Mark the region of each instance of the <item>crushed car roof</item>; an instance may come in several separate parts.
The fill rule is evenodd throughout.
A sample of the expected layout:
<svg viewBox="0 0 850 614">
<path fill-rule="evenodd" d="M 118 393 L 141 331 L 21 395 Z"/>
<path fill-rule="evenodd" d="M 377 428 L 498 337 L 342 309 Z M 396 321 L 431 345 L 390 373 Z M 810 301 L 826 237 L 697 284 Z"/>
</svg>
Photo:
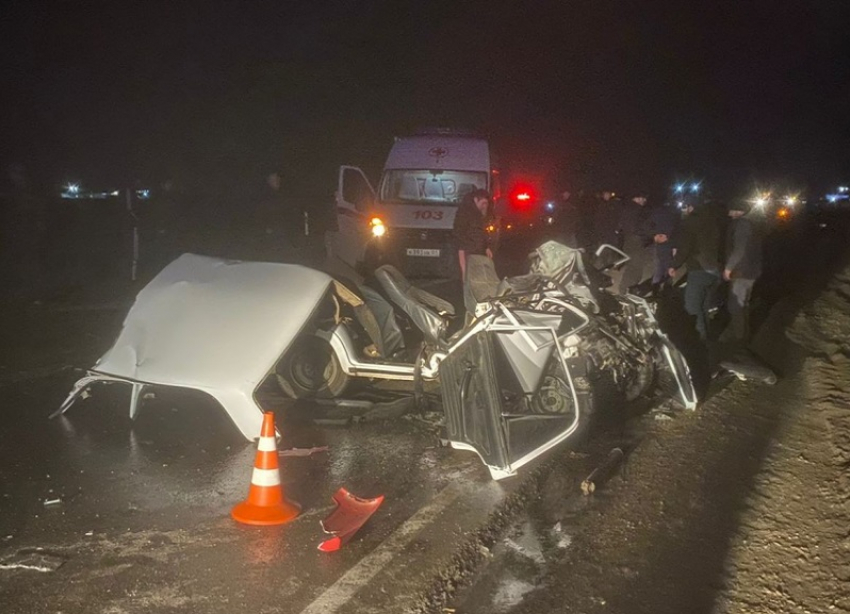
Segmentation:
<svg viewBox="0 0 850 614">
<path fill-rule="evenodd" d="M 124 381 L 131 383 L 175 386 L 200 390 L 215 397 L 248 439 L 258 436 L 263 410 L 255 403 L 254 392 L 296 336 L 332 283 L 332 278 L 325 273 L 297 265 L 270 263 L 231 261 L 185 253 L 169 265 L 139 293 L 114 344 L 97 362 L 83 380 Z M 69 406 L 76 396 L 73 392 L 63 407 Z"/>
</svg>

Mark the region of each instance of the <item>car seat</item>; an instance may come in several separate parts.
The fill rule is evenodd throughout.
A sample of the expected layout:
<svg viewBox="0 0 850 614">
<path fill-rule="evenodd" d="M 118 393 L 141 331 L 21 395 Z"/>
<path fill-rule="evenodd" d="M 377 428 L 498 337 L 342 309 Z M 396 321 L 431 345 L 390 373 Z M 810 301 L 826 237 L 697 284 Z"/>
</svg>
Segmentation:
<svg viewBox="0 0 850 614">
<path fill-rule="evenodd" d="M 446 317 L 455 315 L 455 308 L 447 301 L 414 286 L 393 265 L 384 265 L 376 269 L 374 276 L 392 303 L 402 310 L 422 333 L 428 343 L 441 347 L 445 347 L 445 336 L 448 324 Z"/>
</svg>

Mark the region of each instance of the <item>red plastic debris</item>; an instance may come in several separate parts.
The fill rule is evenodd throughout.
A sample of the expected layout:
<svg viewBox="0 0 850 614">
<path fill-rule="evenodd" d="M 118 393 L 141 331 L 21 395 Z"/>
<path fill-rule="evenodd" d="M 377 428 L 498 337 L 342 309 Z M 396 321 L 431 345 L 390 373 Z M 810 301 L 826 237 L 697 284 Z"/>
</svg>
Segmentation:
<svg viewBox="0 0 850 614">
<path fill-rule="evenodd" d="M 338 550 L 351 539 L 354 535 L 378 509 L 384 500 L 384 495 L 371 499 L 365 499 L 357 497 L 341 487 L 332 497 L 337 506 L 328 517 L 321 521 L 324 532 L 334 536 L 319 544 L 318 549 L 325 552 L 332 552 Z"/>
<path fill-rule="evenodd" d="M 320 543 L 318 547 L 319 550 L 325 552 L 332 552 L 340 549 L 343 544 L 341 538 L 337 536 L 331 538 Z"/>
</svg>

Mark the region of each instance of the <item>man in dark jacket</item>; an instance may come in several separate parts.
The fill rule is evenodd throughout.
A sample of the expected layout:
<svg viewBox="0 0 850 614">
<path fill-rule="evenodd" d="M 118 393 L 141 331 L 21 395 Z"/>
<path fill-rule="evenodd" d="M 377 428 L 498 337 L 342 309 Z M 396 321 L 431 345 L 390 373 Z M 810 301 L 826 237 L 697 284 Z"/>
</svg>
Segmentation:
<svg viewBox="0 0 850 614">
<path fill-rule="evenodd" d="M 156 275 L 166 266 L 180 255 L 181 225 L 180 199 L 175 192 L 173 181 L 165 180 L 159 190 L 155 190 L 149 199 L 134 199 L 133 210 L 137 218 L 140 244 L 139 258 L 140 278 L 147 281 Z"/>
<path fill-rule="evenodd" d="M 559 235 L 558 239 L 564 244 L 573 248 L 577 248 L 580 225 L 581 224 L 579 207 L 569 190 L 563 190 L 561 193 L 557 216 L 559 231 Z"/>
<path fill-rule="evenodd" d="M 491 259 L 493 255 L 490 244 L 490 236 L 487 229 L 491 222 L 490 200 L 489 193 L 482 189 L 476 189 L 465 196 L 459 206 L 454 220 L 453 233 L 458 252 L 459 263 L 461 271 L 461 280 L 465 279 L 466 265 L 466 260 L 469 255 L 485 255 Z"/>
<path fill-rule="evenodd" d="M 668 271 L 673 263 L 673 251 L 681 220 L 681 213 L 677 207 L 667 202 L 659 206 L 653 207 L 652 216 L 655 235 L 655 267 L 653 275 L 653 285 L 657 286 L 664 283 L 668 277 Z"/>
<path fill-rule="evenodd" d="M 682 224 L 680 239 L 677 243 L 673 264 L 668 272 L 671 277 L 675 276 L 676 270 L 687 264 L 688 271 L 687 284 L 685 290 L 685 308 L 688 313 L 696 317 L 696 328 L 702 341 L 707 339 L 708 311 L 713 305 L 713 299 L 721 277 L 719 258 L 721 248 L 720 227 L 713 206 L 708 203 L 697 205 L 688 205 L 685 210 L 685 217 Z"/>
<path fill-rule="evenodd" d="M 619 226 L 622 237 L 623 250 L 630 258 L 623 271 L 615 287 L 615 292 L 624 293 L 631 287 L 652 276 L 652 271 L 654 259 L 654 246 L 660 239 L 655 232 L 651 206 L 647 205 L 647 195 L 643 193 L 637 193 L 623 205 Z"/>
<path fill-rule="evenodd" d="M 622 208 L 622 204 L 619 200 L 614 198 L 614 193 L 609 190 L 603 190 L 595 200 L 589 213 L 590 228 L 591 232 L 588 243 L 585 247 L 591 252 L 603 244 L 610 244 L 620 248 L 620 238 L 618 234 Z"/>
<path fill-rule="evenodd" d="M 729 282 L 729 290 L 727 306 L 731 318 L 729 328 L 725 334 L 737 342 L 746 342 L 749 336 L 748 321 L 750 300 L 754 283 L 760 277 L 762 270 L 762 229 L 746 214 L 750 211 L 748 204 L 741 202 L 729 206 L 728 214 L 731 219 L 727 229 L 726 244 L 726 262 L 722 277 Z"/>
</svg>

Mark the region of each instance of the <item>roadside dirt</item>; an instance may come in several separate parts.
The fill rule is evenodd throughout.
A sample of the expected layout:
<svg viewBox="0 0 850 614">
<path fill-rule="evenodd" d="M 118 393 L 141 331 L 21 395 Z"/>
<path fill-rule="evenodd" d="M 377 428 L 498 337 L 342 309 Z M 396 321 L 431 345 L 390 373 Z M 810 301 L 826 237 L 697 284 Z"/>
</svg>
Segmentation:
<svg viewBox="0 0 850 614">
<path fill-rule="evenodd" d="M 839 274 L 817 300 L 798 315 L 786 337 L 808 353 L 798 374 L 789 380 L 795 391 L 787 401 L 772 394 L 757 400 L 760 407 L 771 401 L 780 413 L 775 440 L 768 448 L 765 461 L 745 502 L 739 528 L 732 536 L 724 581 L 725 589 L 719 596 L 716 611 L 815 612 L 850 612 L 850 413 L 850 267 Z"/>
</svg>

